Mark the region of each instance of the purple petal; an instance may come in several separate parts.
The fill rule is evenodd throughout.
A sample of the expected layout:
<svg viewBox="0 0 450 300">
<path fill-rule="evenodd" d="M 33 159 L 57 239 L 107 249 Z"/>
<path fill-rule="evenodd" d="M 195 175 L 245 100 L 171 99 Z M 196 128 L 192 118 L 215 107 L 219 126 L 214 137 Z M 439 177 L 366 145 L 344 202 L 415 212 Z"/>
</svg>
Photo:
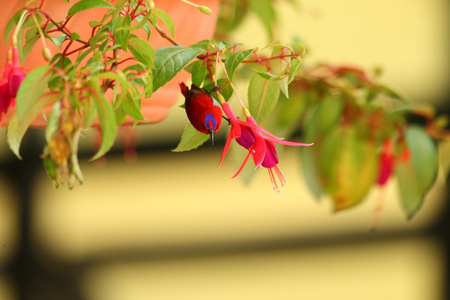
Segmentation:
<svg viewBox="0 0 450 300">
<path fill-rule="evenodd" d="M 271 168 L 275 167 L 278 163 L 278 159 L 275 146 L 273 143 L 269 142 L 266 141 L 266 152 L 264 158 L 261 165 L 266 168 Z"/>
<path fill-rule="evenodd" d="M 255 143 L 255 139 L 251 131 L 247 127 L 243 126 L 241 126 L 241 133 L 238 139 L 237 137 L 236 140 L 242 147 L 248 149 Z"/>
</svg>

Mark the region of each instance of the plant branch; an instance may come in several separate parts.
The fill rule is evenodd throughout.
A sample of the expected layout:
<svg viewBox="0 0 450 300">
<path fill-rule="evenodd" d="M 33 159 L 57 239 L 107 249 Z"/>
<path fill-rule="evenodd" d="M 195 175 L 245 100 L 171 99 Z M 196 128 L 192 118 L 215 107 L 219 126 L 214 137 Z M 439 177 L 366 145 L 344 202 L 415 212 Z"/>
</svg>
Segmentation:
<svg viewBox="0 0 450 300">
<path fill-rule="evenodd" d="M 166 39 L 174 45 L 176 46 L 180 46 L 181 45 L 177 42 L 171 37 L 164 32 L 159 26 L 160 25 L 155 24 L 154 27 L 158 32 L 161 36 L 162 38 Z"/>
</svg>

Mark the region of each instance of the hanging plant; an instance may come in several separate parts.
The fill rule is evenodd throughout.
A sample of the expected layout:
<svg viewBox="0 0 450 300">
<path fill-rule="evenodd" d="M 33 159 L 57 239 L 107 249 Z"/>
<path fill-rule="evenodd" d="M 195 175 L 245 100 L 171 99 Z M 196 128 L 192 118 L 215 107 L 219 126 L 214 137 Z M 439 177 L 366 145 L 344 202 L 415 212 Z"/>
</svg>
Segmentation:
<svg viewBox="0 0 450 300">
<path fill-rule="evenodd" d="M 397 176 L 402 207 L 409 218 L 421 208 L 426 193 L 435 181 L 438 168 L 438 157 L 435 139 L 449 140 L 445 122 L 431 114 L 413 108 L 403 97 L 378 81 L 378 77 L 356 67 L 320 65 L 301 70 L 305 47 L 300 43 L 273 42 L 262 48 L 248 48 L 243 44 L 228 41 L 227 34 L 237 26 L 250 9 L 258 16 L 269 38 L 273 37 L 273 25 L 278 18 L 271 0 L 225 1 L 218 16 L 218 1 L 204 1 L 200 4 L 187 1 L 101 0 L 82 0 L 72 4 L 54 1 L 67 6 L 52 13 L 46 5 L 49 0 L 30 0 L 9 20 L 4 32 L 4 38 L 10 45 L 0 86 L 0 116 L 3 126 L 7 126 L 7 141 L 12 151 L 20 158 L 20 143 L 29 126 L 45 127 L 45 144 L 42 156 L 47 173 L 57 186 L 65 182 L 70 188 L 83 181 L 77 155 L 78 143 L 83 130 L 94 127 L 100 131 L 101 143 L 91 160 L 96 160 L 109 151 L 115 140 L 119 126 L 134 126 L 162 121 L 179 96 L 183 95 L 188 124 L 175 151 L 188 151 L 197 148 L 209 140 L 214 144 L 214 135 L 220 127 L 229 126 L 230 130 L 219 165 L 223 160 L 232 143 L 244 148 L 248 152 L 235 176 L 240 173 L 249 160 L 253 162 L 255 169 L 266 168 L 274 191 L 280 192 L 286 181 L 278 166 L 277 145 L 300 146 L 302 169 L 307 183 L 315 197 L 329 196 L 335 211 L 351 208 L 362 202 L 373 187 L 383 188 L 392 177 Z M 300 127 L 303 131 L 302 142 L 288 141 L 270 132 L 282 132 L 293 140 Z M 239 80 L 248 85 L 247 100 L 239 94 L 234 84 Z M 423 116 L 425 127 L 408 122 L 409 115 Z M 234 112 L 228 101 L 237 101 L 243 115 Z M 42 63 L 37 64 L 36 51 L 40 46 Z M 217 39 L 212 39 L 217 16 L 218 26 Z M 391 99 L 391 105 L 383 106 L 383 99 Z"/>
</svg>

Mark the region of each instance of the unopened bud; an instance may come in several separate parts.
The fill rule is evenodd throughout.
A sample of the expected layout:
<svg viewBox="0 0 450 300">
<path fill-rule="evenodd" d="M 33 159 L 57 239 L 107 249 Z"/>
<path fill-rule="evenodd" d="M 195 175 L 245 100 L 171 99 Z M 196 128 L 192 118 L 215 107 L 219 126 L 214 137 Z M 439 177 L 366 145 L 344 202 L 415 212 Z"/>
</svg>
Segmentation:
<svg viewBox="0 0 450 300">
<path fill-rule="evenodd" d="M 151 10 L 155 8 L 155 4 L 153 0 L 148 0 L 148 8 Z"/>
<path fill-rule="evenodd" d="M 250 117 L 251 115 L 249 111 L 246 107 L 241 108 L 243 109 L 243 112 L 246 117 Z"/>
<path fill-rule="evenodd" d="M 222 104 L 226 102 L 225 98 L 219 93 L 217 93 L 218 101 L 219 99 L 220 104 Z"/>
<path fill-rule="evenodd" d="M 12 38 L 11 42 L 12 46 L 17 46 L 18 40 L 16 35 L 13 35 Z"/>
<path fill-rule="evenodd" d="M 51 60 L 52 56 L 51 50 L 47 47 L 44 47 L 42 51 L 43 56 L 46 61 L 49 62 Z"/>
<path fill-rule="evenodd" d="M 199 10 L 205 14 L 210 15 L 212 12 L 213 11 L 209 8 L 205 6 L 202 5 L 197 8 L 201 9 Z"/>
</svg>

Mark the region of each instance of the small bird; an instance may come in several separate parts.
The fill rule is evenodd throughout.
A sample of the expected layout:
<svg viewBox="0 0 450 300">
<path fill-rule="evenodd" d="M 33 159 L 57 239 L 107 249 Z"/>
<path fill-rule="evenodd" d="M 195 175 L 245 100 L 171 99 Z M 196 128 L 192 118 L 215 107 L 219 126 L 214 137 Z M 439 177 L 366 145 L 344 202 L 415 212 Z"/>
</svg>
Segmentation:
<svg viewBox="0 0 450 300">
<path fill-rule="evenodd" d="M 212 143 L 214 146 L 214 135 L 220 128 L 222 117 L 222 110 L 220 104 L 205 90 L 193 84 L 191 85 L 191 89 L 188 88 L 185 83 L 180 83 L 181 92 L 185 97 L 185 108 L 188 119 L 196 130 L 203 133 L 210 134 Z"/>
</svg>

